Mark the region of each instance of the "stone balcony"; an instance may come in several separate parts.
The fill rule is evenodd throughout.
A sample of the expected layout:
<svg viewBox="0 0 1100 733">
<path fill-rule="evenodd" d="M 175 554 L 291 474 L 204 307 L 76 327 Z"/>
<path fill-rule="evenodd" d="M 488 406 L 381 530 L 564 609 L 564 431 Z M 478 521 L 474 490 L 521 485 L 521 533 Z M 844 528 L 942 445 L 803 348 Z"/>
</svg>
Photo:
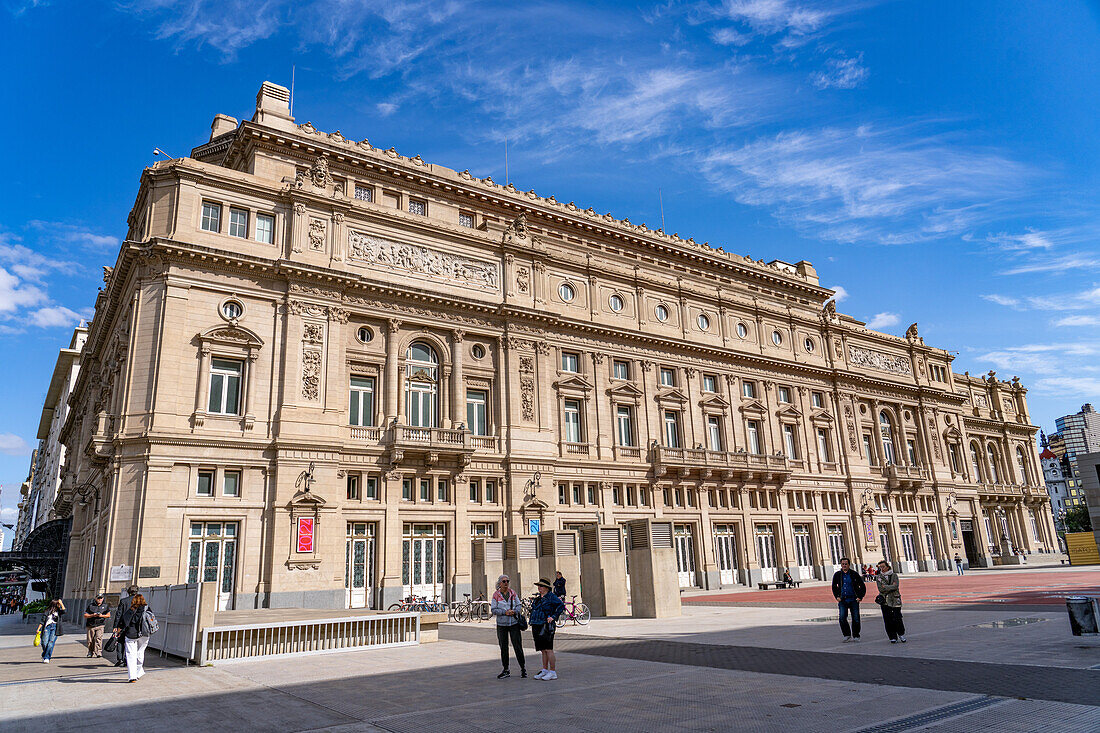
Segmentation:
<svg viewBox="0 0 1100 733">
<path fill-rule="evenodd" d="M 448 428 L 412 426 L 394 422 L 387 427 L 375 426 L 348 426 L 348 440 L 376 445 L 397 453 L 412 452 L 428 452 L 432 464 L 440 455 L 453 455 L 468 456 L 476 452 L 500 453 L 502 440 L 496 435 L 475 435 L 464 428 Z"/>
<path fill-rule="evenodd" d="M 894 489 L 916 489 L 921 487 L 928 478 L 928 472 L 924 467 L 910 465 L 888 464 L 879 468 L 883 477 L 887 480 L 888 487 Z"/>
<path fill-rule="evenodd" d="M 650 458 L 656 478 L 673 472 L 685 477 L 696 474 L 701 478 L 772 483 L 783 484 L 791 474 L 792 470 L 789 459 L 782 455 L 767 455 L 742 452 L 713 451 L 700 448 L 675 448 L 655 445 L 650 448 Z"/>
</svg>

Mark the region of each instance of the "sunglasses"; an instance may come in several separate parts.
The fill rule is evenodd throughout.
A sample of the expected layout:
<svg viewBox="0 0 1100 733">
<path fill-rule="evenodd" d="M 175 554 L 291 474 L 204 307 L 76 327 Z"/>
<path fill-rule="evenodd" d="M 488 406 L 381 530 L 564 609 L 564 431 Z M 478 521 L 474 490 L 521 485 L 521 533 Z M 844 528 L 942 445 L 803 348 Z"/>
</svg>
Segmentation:
<svg viewBox="0 0 1100 733">
<path fill-rule="evenodd" d="M 506 579 L 499 581 L 502 583 L 509 583 L 510 581 Z"/>
</svg>

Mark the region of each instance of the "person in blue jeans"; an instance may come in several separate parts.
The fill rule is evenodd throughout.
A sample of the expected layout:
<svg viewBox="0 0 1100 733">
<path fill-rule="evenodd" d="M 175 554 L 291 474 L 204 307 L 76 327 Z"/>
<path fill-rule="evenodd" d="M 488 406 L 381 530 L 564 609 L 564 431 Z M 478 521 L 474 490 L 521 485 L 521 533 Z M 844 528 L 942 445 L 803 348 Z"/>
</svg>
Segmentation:
<svg viewBox="0 0 1100 733">
<path fill-rule="evenodd" d="M 55 645 L 58 631 L 62 616 L 65 610 L 63 603 L 60 599 L 56 599 L 51 602 L 44 615 L 43 620 L 36 633 L 42 633 L 40 639 L 42 659 L 44 663 L 49 663 L 52 657 L 52 653 Z"/>
<path fill-rule="evenodd" d="M 844 637 L 844 642 L 859 641 L 861 628 L 859 613 L 859 605 L 866 593 L 866 587 L 864 581 L 860 575 L 852 570 L 850 559 L 845 557 L 840 560 L 841 569 L 834 574 L 832 581 L 832 588 L 833 594 L 838 603 L 840 629 Z M 851 626 L 848 620 L 849 611 L 851 615 Z"/>
<path fill-rule="evenodd" d="M 954 561 L 957 571 L 957 575 L 964 576 L 964 570 L 962 560 L 959 554 L 955 553 L 954 557 Z"/>
</svg>

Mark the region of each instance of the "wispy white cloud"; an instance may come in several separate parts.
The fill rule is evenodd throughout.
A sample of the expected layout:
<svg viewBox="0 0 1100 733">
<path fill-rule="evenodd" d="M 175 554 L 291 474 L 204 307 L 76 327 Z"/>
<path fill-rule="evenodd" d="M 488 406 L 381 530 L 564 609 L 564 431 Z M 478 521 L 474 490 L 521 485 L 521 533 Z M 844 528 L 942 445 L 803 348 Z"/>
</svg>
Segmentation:
<svg viewBox="0 0 1100 733">
<path fill-rule="evenodd" d="M 0 433 L 0 453 L 12 456 L 22 456 L 30 453 L 30 447 L 26 441 L 20 436 L 10 433 Z"/>
<path fill-rule="evenodd" d="M 27 226 L 58 242 L 77 245 L 93 250 L 116 249 L 120 246 L 120 239 L 115 236 L 98 234 L 84 226 L 72 223 L 31 220 Z"/>
<path fill-rule="evenodd" d="M 1033 390 L 1048 395 L 1070 398 L 1095 399 L 1096 395 L 1100 393 L 1100 376 L 1055 376 L 1042 378 L 1036 381 Z"/>
<path fill-rule="evenodd" d="M 999 369 L 1032 372 L 1038 374 L 1073 374 L 1081 371 L 1082 367 L 1088 366 L 1100 352 L 1100 344 L 1088 342 L 1067 342 L 1065 343 L 1041 343 L 1027 344 L 990 351 L 979 356 L 977 360 L 994 365 Z"/>
<path fill-rule="evenodd" d="M 1070 292 L 1061 292 L 1049 295 L 1035 295 L 1018 297 L 995 294 L 982 295 L 982 299 L 1019 310 L 1057 311 L 1090 309 L 1100 307 L 1100 286 L 1093 286 L 1082 291 Z"/>
<path fill-rule="evenodd" d="M 836 13 L 826 5 L 786 0 L 726 0 L 716 12 L 731 20 L 743 23 L 758 33 L 769 34 L 789 33 L 801 36 L 815 32 L 827 23 Z"/>
<path fill-rule="evenodd" d="M 63 306 L 51 306 L 33 311 L 29 316 L 29 321 L 32 325 L 44 328 L 65 327 L 74 327 L 82 320 L 89 320 L 92 314 L 87 312 L 83 315 Z"/>
<path fill-rule="evenodd" d="M 838 303 L 842 302 L 849 297 L 849 292 L 843 286 L 835 285 L 829 288 L 834 291 L 834 295 L 830 299 Z"/>
<path fill-rule="evenodd" d="M 868 329 L 880 330 L 898 325 L 900 318 L 899 314 L 888 312 L 881 312 L 876 314 L 867 324 Z"/>
<path fill-rule="evenodd" d="M 711 40 L 718 45 L 738 47 L 746 45 L 752 41 L 751 35 L 740 32 L 732 28 L 725 27 L 713 29 L 710 33 Z"/>
<path fill-rule="evenodd" d="M 384 102 L 376 104 L 376 108 L 383 117 L 391 115 L 398 109 L 398 105 L 394 103 Z"/>
<path fill-rule="evenodd" d="M 861 85 L 869 75 L 868 69 L 862 65 L 862 54 L 857 58 L 832 58 L 827 60 L 826 68 L 813 73 L 810 77 L 812 83 L 819 89 L 835 88 L 842 89 L 852 89 Z"/>
<path fill-rule="evenodd" d="M 1007 307 L 1016 307 L 1020 305 L 1020 300 L 1014 297 L 997 294 L 984 294 L 980 296 L 986 300 Z"/>
<path fill-rule="evenodd" d="M 1083 327 L 1100 326 L 1100 317 L 1096 316 L 1079 315 L 1069 316 L 1058 319 L 1053 324 L 1058 327 Z"/>
</svg>

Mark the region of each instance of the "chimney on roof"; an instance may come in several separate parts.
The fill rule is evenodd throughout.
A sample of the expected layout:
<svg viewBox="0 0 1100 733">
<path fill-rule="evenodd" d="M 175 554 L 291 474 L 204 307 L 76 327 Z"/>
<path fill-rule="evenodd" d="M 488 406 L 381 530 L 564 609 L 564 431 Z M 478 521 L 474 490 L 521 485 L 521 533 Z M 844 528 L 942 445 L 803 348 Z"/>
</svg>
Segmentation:
<svg viewBox="0 0 1100 733">
<path fill-rule="evenodd" d="M 796 263 L 795 267 L 797 272 L 813 284 L 817 285 L 819 282 L 818 275 L 815 269 L 809 261 L 803 260 Z"/>
<path fill-rule="evenodd" d="M 252 121 L 283 129 L 290 130 L 294 128 L 294 121 L 290 114 L 290 92 L 287 88 L 264 80 L 256 98 L 256 110 Z"/>
<path fill-rule="evenodd" d="M 235 118 L 222 114 L 217 114 L 212 122 L 210 140 L 226 133 L 234 131 L 236 129 L 238 122 Z"/>
</svg>

